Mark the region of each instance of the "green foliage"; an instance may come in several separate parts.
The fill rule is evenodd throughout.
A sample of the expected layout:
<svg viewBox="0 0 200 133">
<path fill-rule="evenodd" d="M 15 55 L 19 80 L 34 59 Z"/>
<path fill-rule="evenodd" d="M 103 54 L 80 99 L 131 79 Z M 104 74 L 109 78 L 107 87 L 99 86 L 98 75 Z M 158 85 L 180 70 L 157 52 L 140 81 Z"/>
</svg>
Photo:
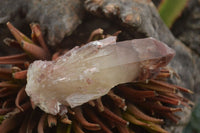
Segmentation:
<svg viewBox="0 0 200 133">
<path fill-rule="evenodd" d="M 69 125 L 61 123 L 63 122 L 58 122 L 57 129 L 56 133 L 70 133 L 71 131 L 71 124 Z"/>
<path fill-rule="evenodd" d="M 168 27 L 171 27 L 174 22 L 180 15 L 187 4 L 188 0 L 163 0 L 159 6 L 159 12 L 161 17 L 164 21 Z"/>
<path fill-rule="evenodd" d="M 4 116 L 0 116 L 0 125 L 4 119 Z"/>
</svg>

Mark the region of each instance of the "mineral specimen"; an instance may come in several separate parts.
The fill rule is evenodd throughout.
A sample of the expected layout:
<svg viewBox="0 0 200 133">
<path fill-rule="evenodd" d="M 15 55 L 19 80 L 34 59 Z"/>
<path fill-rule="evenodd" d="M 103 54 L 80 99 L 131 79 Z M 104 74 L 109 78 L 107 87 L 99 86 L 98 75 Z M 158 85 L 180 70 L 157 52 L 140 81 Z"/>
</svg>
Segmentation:
<svg viewBox="0 0 200 133">
<path fill-rule="evenodd" d="M 54 61 L 36 61 L 28 68 L 26 91 L 35 105 L 39 106 L 43 110 L 48 113 L 53 114 L 58 114 L 61 110 L 60 105 L 64 105 L 72 107 L 72 108 L 83 104 L 91 100 L 96 99 L 108 93 L 110 89 L 119 84 L 139 80 L 141 74 L 147 79 L 153 76 L 151 72 L 156 69 L 156 70 L 160 67 L 166 66 L 175 54 L 174 50 L 173 50 L 163 43 L 152 38 L 140 39 L 133 40 L 120 42 L 116 42 L 116 37 L 111 36 L 105 39 L 91 42 L 81 47 L 76 47 Z"/>
</svg>

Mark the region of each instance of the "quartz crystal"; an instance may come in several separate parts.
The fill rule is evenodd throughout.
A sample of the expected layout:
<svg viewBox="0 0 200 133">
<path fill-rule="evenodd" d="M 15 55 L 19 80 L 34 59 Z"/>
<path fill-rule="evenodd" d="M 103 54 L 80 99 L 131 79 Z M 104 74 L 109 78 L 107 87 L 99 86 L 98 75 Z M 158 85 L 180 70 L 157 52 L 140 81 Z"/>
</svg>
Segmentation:
<svg viewBox="0 0 200 133">
<path fill-rule="evenodd" d="M 168 64 L 168 63 L 173 57 L 176 52 L 163 43 L 159 41 L 152 38 L 138 39 L 120 42 L 116 42 L 116 37 L 111 36 L 105 39 L 91 42 L 81 47 L 76 47 L 54 61 L 36 61 L 31 64 L 28 70 L 27 79 L 26 92 L 31 98 L 32 102 L 46 112 L 54 115 L 58 114 L 61 110 L 61 105 L 68 106 L 72 108 L 83 104 L 87 102 L 98 98 L 108 93 L 110 89 L 119 84 L 125 83 L 137 80 L 141 73 L 143 68 L 154 69 L 158 69 Z"/>
</svg>

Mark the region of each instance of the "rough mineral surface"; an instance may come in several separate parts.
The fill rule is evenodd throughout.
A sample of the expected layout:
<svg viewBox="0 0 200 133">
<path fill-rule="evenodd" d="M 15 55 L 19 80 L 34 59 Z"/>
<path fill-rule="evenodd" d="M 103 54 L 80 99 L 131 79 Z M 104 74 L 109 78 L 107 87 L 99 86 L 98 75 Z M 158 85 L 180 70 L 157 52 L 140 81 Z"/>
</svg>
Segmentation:
<svg viewBox="0 0 200 133">
<path fill-rule="evenodd" d="M 46 40 L 48 44 L 53 46 L 58 43 L 60 43 L 62 40 L 66 35 L 70 35 L 75 28 L 81 23 L 81 19 L 83 15 L 84 10 L 83 12 L 82 2 L 79 0 L 49 0 L 51 1 L 45 0 L 16 0 L 18 1 L 9 0 L 3 1 L 1 0 L 0 9 L 0 24 L 4 24 L 8 21 L 9 21 L 15 24 L 15 26 L 23 23 L 26 21 L 28 23 L 36 22 L 40 24 L 42 29 L 45 34 Z"/>
<path fill-rule="evenodd" d="M 175 23 L 173 28 L 172 30 L 176 36 L 193 50 L 199 54 L 200 54 L 200 29 L 200 1 L 198 0 L 190 0 L 188 3 L 188 5 L 185 10 L 181 18 Z"/>
<path fill-rule="evenodd" d="M 108 93 L 110 89 L 119 84 L 134 81 L 139 77 L 142 70 L 141 65 L 142 62 L 148 62 L 144 68 L 154 69 L 155 64 L 161 64 L 159 67 L 165 66 L 171 60 L 174 55 L 174 51 L 166 45 L 152 38 L 143 39 L 139 39 L 127 41 L 116 43 L 116 37 L 109 37 L 103 40 L 91 42 L 80 48 L 76 47 L 62 56 L 56 61 L 36 61 L 30 66 L 28 70 L 26 92 L 30 96 L 32 101 L 43 110 L 48 113 L 55 114 L 60 113 L 60 105 L 68 105 L 72 107 L 72 108 L 87 102 L 91 100 L 96 99 Z"/>
<path fill-rule="evenodd" d="M 170 44 L 173 42 L 169 42 L 174 38 L 172 34 L 168 34 L 166 37 L 165 34 L 169 32 L 169 29 L 165 26 L 163 26 L 163 23 L 159 16 L 156 9 L 154 5 L 151 1 L 147 0 L 85 0 L 85 9 L 94 14 L 101 15 L 103 15 L 109 19 L 113 20 L 114 17 L 115 19 L 114 23 L 119 23 L 128 28 L 125 30 L 130 32 L 133 36 L 135 32 L 142 33 L 146 36 L 150 36 L 162 41 L 168 44 Z"/>
</svg>

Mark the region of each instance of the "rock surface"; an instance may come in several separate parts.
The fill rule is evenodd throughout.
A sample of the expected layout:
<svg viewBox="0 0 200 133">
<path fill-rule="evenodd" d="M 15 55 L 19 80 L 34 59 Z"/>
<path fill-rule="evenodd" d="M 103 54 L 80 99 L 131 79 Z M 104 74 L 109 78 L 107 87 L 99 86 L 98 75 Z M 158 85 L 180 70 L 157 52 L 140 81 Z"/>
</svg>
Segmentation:
<svg viewBox="0 0 200 133">
<path fill-rule="evenodd" d="M 190 0 L 188 4 L 188 5 L 184 11 L 182 16 L 181 17 L 174 25 L 172 29 L 172 30 L 176 37 L 177 37 L 194 51 L 199 54 L 200 54 L 200 19 L 200 1 L 198 0 Z"/>
<path fill-rule="evenodd" d="M 190 122 L 185 131 L 186 132 L 188 133 L 199 132 L 200 130 L 199 126 L 197 126 L 199 122 L 199 117 L 200 99 L 200 86 L 199 88 L 200 82 L 200 69 L 199 71 L 200 65 L 200 20 L 200 0 L 190 0 L 188 3 L 188 4 L 182 15 L 175 23 L 172 28 L 172 31 L 177 38 L 179 39 L 187 46 L 191 49 L 191 52 L 192 58 L 194 61 L 195 66 L 194 71 L 193 77 L 194 81 L 194 90 L 193 90 L 195 95 L 194 95 L 193 99 L 197 104 L 198 102 L 197 106 L 193 112 L 192 118 Z"/>
<path fill-rule="evenodd" d="M 199 89 L 200 79 L 199 74 L 200 74 L 199 70 L 200 66 L 200 57 L 199 59 L 200 51 L 200 29 L 200 1 L 198 0 L 190 0 L 188 4 L 188 5 L 184 11 L 182 16 L 174 25 L 172 29 L 173 32 L 178 39 L 179 39 L 191 49 L 190 53 L 194 62 L 195 66 L 193 77 L 194 81 L 194 89 L 193 91 L 197 94 L 199 94 Z M 200 96 L 199 95 L 195 95 L 195 101 L 197 101 L 198 100 Z M 190 67 L 191 69 L 191 66 Z"/>
<path fill-rule="evenodd" d="M 193 99 L 195 101 L 198 97 L 200 82 L 200 69 L 199 46 L 199 4 L 199 0 L 193 0 L 191 4 L 193 6 L 187 6 L 192 10 L 191 15 L 186 14 L 186 19 L 188 20 L 180 21 L 175 28 L 182 32 L 174 32 L 177 37 L 182 41 L 187 44 L 187 46 L 179 41 L 175 39 L 173 35 L 160 18 L 158 13 L 153 3 L 148 0 L 85 0 L 84 3 L 84 7 L 83 6 L 80 1 L 76 0 L 74 1 L 66 0 L 65 3 L 69 3 L 73 5 L 75 12 L 71 12 L 70 8 L 68 8 L 68 4 L 59 4 L 65 2 L 61 0 L 57 1 L 52 1 L 48 3 L 44 0 L 40 1 L 42 5 L 36 1 L 29 1 L 29 4 L 24 4 L 23 0 L 14 1 L 10 0 L 6 1 L 1 3 L 0 6 L 0 22 L 1 26 L 7 21 L 18 21 L 18 23 L 24 21 L 24 19 L 28 21 L 36 21 L 40 23 L 44 31 L 46 31 L 46 40 L 51 40 L 48 42 L 51 46 L 57 43 L 63 39 L 65 35 L 68 35 L 73 32 L 73 31 L 82 19 L 80 14 L 84 11 L 83 7 L 88 11 L 86 12 L 93 14 L 93 19 L 100 17 L 106 21 L 110 20 L 111 24 L 107 26 L 113 27 L 117 26 L 122 27 L 123 31 L 127 33 L 129 37 L 136 38 L 146 37 L 150 36 L 162 41 L 166 43 L 170 46 L 176 50 L 176 56 L 172 61 L 170 65 L 180 76 L 181 80 L 172 79 L 172 82 L 176 83 L 181 86 L 189 88 L 195 92 Z M 181 133 L 184 125 L 187 123 L 188 119 L 185 119 L 186 120 L 175 126 L 167 126 L 171 133 Z M 184 114 L 184 118 L 188 117 L 190 114 L 189 110 L 188 113 Z M 43 9 L 42 6 L 50 6 L 46 9 Z M 54 7 L 52 13 L 50 8 L 55 6 L 58 10 Z M 58 29 L 62 29 L 60 33 Z M 42 14 L 38 14 L 39 11 Z M 53 5 L 49 5 L 50 4 L 55 4 Z M 96 21 L 94 24 L 98 22 Z M 86 24 L 89 25 L 90 28 L 90 24 Z M 31 6 L 34 5 L 35 7 Z"/>
<path fill-rule="evenodd" d="M 48 44 L 52 46 L 61 42 L 61 41 L 66 35 L 70 35 L 75 28 L 81 23 L 81 21 L 84 11 L 83 9 L 81 0 L 50 0 L 52 1 L 44 0 L 19 0 L 15 1 L 11 0 L 7 0 L 0 3 L 0 24 L 4 24 L 8 21 L 10 21 L 13 23 L 14 20 L 18 25 L 22 22 L 22 20 L 27 22 L 28 23 L 37 22 L 40 24 L 47 41 Z M 17 22 L 16 22 L 16 18 L 20 18 Z"/>
<path fill-rule="evenodd" d="M 147 0 L 95 0 L 86 0 L 85 2 L 85 6 L 86 10 L 94 14 L 100 15 L 104 15 L 105 17 L 110 19 L 117 18 L 119 19 L 115 21 L 115 23 L 119 23 L 125 27 L 126 27 L 130 34 L 134 35 L 135 32 L 142 33 L 146 36 L 150 36 L 169 44 L 173 43 L 174 39 L 173 35 L 169 33 L 171 32 L 169 30 L 166 26 L 162 26 L 164 25 L 162 20 L 161 20 L 153 3 Z"/>
</svg>

